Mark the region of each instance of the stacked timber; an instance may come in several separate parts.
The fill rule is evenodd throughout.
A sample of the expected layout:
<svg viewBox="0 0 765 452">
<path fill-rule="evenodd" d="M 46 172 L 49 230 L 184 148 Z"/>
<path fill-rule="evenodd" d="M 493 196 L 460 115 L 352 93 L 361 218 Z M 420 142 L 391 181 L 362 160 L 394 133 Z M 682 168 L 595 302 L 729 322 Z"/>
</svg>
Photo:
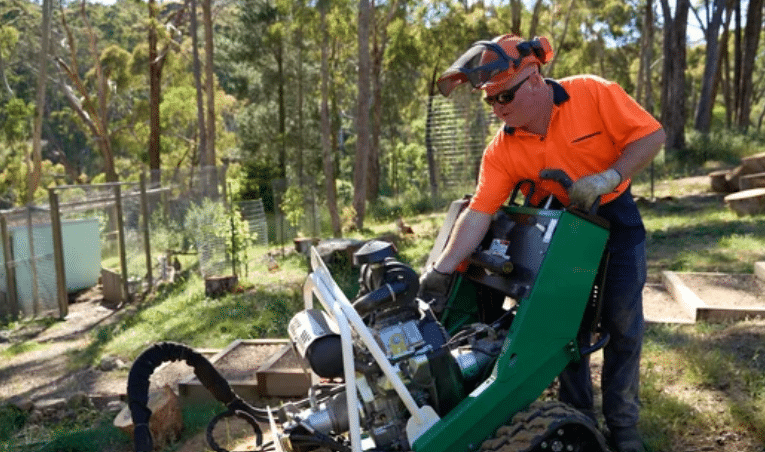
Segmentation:
<svg viewBox="0 0 765 452">
<path fill-rule="evenodd" d="M 710 174 L 711 189 L 718 193 L 726 193 L 725 202 L 738 216 L 765 214 L 765 152 L 740 159 L 742 164 L 731 170 L 716 171 Z"/>
</svg>

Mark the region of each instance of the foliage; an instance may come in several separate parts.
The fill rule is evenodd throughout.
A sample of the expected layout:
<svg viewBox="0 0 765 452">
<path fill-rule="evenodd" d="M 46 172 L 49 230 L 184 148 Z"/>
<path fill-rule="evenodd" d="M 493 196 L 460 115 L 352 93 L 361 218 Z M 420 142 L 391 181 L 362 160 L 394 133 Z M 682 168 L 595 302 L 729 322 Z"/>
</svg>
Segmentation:
<svg viewBox="0 0 765 452">
<path fill-rule="evenodd" d="M 305 205 L 305 194 L 302 188 L 294 185 L 293 186 L 289 186 L 283 196 L 281 208 L 284 213 L 286 218 L 290 225 L 291 225 L 299 231 L 302 225 L 301 224 L 304 217 Z"/>
<path fill-rule="evenodd" d="M 28 416 L 26 413 L 14 405 L 10 404 L 5 404 L 0 406 L 0 441 L 8 441 L 13 435 L 16 432 L 24 425 Z"/>
</svg>

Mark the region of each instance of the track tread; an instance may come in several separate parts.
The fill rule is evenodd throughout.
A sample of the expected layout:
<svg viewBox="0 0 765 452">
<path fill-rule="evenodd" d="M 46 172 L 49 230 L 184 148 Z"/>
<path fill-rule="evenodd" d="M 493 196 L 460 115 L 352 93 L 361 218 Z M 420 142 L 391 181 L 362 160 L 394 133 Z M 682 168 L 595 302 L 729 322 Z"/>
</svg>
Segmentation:
<svg viewBox="0 0 765 452">
<path fill-rule="evenodd" d="M 481 452 L 532 452 L 549 436 L 562 426 L 574 424 L 584 426 L 592 432 L 600 447 L 600 452 L 609 452 L 602 435 L 597 430 L 590 419 L 582 413 L 563 403 L 555 401 L 535 401 L 527 409 L 515 414 L 509 424 L 499 428 L 493 438 L 485 440 L 481 446 Z"/>
</svg>

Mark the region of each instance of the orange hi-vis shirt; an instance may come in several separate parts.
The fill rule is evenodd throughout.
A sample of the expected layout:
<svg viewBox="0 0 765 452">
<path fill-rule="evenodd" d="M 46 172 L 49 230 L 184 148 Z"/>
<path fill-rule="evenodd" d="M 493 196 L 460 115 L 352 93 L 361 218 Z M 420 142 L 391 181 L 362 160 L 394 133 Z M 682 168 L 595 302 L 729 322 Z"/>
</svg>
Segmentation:
<svg viewBox="0 0 765 452">
<path fill-rule="evenodd" d="M 484 151 L 475 195 L 471 199 L 469 208 L 492 215 L 507 200 L 517 183 L 525 179 L 535 181 L 535 191 L 530 203 L 537 205 L 552 194 L 565 205 L 569 204 L 568 193 L 558 182 L 539 179 L 541 169 L 563 169 L 574 182 L 582 177 L 604 171 L 615 163 L 627 145 L 660 129 L 661 125 L 617 84 L 595 76 L 586 75 L 566 78 L 558 81 L 546 80 L 553 88 L 554 105 L 547 133 L 544 137 L 518 129 L 502 127 Z M 631 182 L 627 178 L 611 193 L 602 196 L 602 204 L 608 203 L 624 192 Z M 523 184 L 521 190 L 528 196 L 528 184 Z"/>
</svg>

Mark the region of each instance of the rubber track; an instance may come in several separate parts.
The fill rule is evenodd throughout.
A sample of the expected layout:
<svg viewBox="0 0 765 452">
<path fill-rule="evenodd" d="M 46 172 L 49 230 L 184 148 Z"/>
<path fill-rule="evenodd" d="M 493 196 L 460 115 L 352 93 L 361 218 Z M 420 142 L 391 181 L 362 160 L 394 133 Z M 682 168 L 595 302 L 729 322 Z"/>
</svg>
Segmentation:
<svg viewBox="0 0 765 452">
<path fill-rule="evenodd" d="M 527 409 L 516 414 L 508 425 L 499 428 L 494 437 L 483 442 L 481 448 L 483 452 L 533 452 L 540 444 L 561 426 L 574 424 L 587 428 L 599 444 L 600 451 L 592 450 L 587 452 L 610 452 L 602 435 L 596 428 L 591 419 L 580 412 L 565 404 L 555 401 L 538 401 L 531 404 Z"/>
</svg>

